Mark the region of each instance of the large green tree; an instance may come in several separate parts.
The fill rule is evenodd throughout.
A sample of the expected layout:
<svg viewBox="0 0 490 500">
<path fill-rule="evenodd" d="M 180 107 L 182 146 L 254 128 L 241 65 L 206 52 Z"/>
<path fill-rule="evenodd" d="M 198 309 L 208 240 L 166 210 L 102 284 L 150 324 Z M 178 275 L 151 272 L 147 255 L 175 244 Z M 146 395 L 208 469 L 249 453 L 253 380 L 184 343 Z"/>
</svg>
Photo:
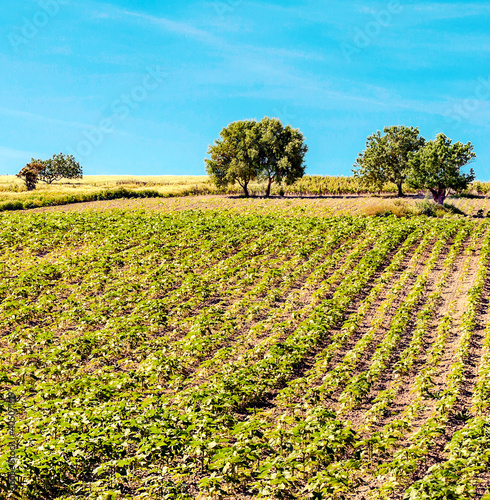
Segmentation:
<svg viewBox="0 0 490 500">
<path fill-rule="evenodd" d="M 37 162 L 41 162 L 44 166 L 43 170 L 39 173 L 39 179 L 49 184 L 62 178 L 71 179 L 83 178 L 83 171 L 81 166 L 75 159 L 73 155 L 65 155 L 62 153 L 53 155 L 50 159 L 42 161 L 40 160 L 36 160 Z"/>
<path fill-rule="evenodd" d="M 402 126 L 384 127 L 384 135 L 379 131 L 368 137 L 366 143 L 366 148 L 358 157 L 354 165 L 354 176 L 361 179 L 365 185 L 379 189 L 387 182 L 393 182 L 398 187 L 398 196 L 403 196 L 403 184 L 408 173 L 410 156 L 419 150 L 425 143 L 425 139 L 419 135 L 419 128 Z"/>
<path fill-rule="evenodd" d="M 259 178 L 267 181 L 266 193 L 266 197 L 270 196 L 271 187 L 274 182 L 280 183 L 284 180 L 287 184 L 291 184 L 296 180 L 304 176 L 305 171 L 304 158 L 308 150 L 304 140 L 304 136 L 298 129 L 294 129 L 288 125 L 285 128 L 279 119 L 265 117 L 259 124 L 260 134 L 259 161 Z"/>
<path fill-rule="evenodd" d="M 251 181 L 258 179 L 267 181 L 266 196 L 270 196 L 271 187 L 274 182 L 280 182 L 285 181 L 288 185 L 303 176 L 305 171 L 304 157 L 308 149 L 304 142 L 304 138 L 300 131 L 289 126 L 284 127 L 280 120 L 266 117 L 259 122 L 252 120 L 233 122 L 222 130 L 218 139 L 209 147 L 208 152 L 210 159 L 206 159 L 206 169 L 211 178 L 219 188 L 236 182 L 243 188 L 245 197 L 249 196 L 248 186 Z"/>
<path fill-rule="evenodd" d="M 474 147 L 469 141 L 466 145 L 460 142 L 452 143 L 451 139 L 441 133 L 437 135 L 436 139 L 428 142 L 425 146 L 412 156 L 410 163 L 410 170 L 407 179 L 407 184 L 415 189 L 428 189 L 437 203 L 442 204 L 451 191 L 459 192 L 467 188 L 470 183 L 474 181 L 475 177 L 474 169 L 470 169 L 470 174 L 461 173 L 460 169 L 474 160 L 476 155 L 473 151 Z"/>
<path fill-rule="evenodd" d="M 259 139 L 260 133 L 257 122 L 252 120 L 232 122 L 220 132 L 220 137 L 215 140 L 214 144 L 209 146 L 208 153 L 211 159 L 205 159 L 207 173 L 218 187 L 223 187 L 236 182 L 242 187 L 245 197 L 249 197 L 248 184 L 258 177 L 259 171 L 259 164 L 258 160 L 260 143 Z"/>
</svg>

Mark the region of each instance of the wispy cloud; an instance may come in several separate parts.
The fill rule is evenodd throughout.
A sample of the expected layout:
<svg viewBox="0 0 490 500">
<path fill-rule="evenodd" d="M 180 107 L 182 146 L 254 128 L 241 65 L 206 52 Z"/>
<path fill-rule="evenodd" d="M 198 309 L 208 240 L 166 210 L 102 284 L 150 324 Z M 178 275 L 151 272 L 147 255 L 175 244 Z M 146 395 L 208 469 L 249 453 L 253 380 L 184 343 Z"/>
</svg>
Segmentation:
<svg viewBox="0 0 490 500">
<path fill-rule="evenodd" d="M 458 2 L 440 2 L 428 1 L 406 3 L 400 1 L 400 7 L 403 11 L 404 15 L 412 14 L 416 13 L 425 16 L 417 18 L 422 22 L 429 20 L 442 19 L 452 19 L 483 15 L 488 15 L 490 12 L 490 5 L 482 3 Z M 359 5 L 357 11 L 366 14 L 375 14 L 382 10 L 387 8 L 387 1 L 374 1 L 367 5 Z"/>
<path fill-rule="evenodd" d="M 330 25 L 342 28 L 352 25 L 353 18 L 360 18 L 377 14 L 381 11 L 387 10 L 389 2 L 385 0 L 370 1 L 368 5 L 360 3 L 343 2 L 339 0 L 330 0 L 327 7 L 324 1 L 311 1 L 305 6 L 285 6 L 260 2 L 247 2 L 248 7 L 267 11 L 276 16 L 299 19 L 315 24 Z M 437 20 L 447 20 L 490 15 L 490 4 L 482 2 L 447 2 L 422 1 L 409 3 L 399 0 L 402 15 L 398 17 L 397 23 L 416 24 L 422 24 Z"/>
<path fill-rule="evenodd" d="M 265 47 L 248 45 L 229 45 L 230 52 L 234 52 L 239 51 L 257 55 L 268 61 L 272 58 L 289 60 L 293 59 L 309 61 L 324 61 L 324 56 L 312 50 L 307 52 L 294 49 L 269 47 Z"/>
<path fill-rule="evenodd" d="M 310 60 L 322 60 L 323 56 L 312 51 L 308 52 L 302 51 L 295 49 L 268 47 L 262 47 L 256 44 L 237 43 L 227 39 L 217 36 L 210 32 L 196 27 L 192 23 L 172 20 L 165 17 L 155 16 L 140 12 L 127 9 L 123 9 L 106 4 L 104 4 L 104 11 L 100 12 L 100 5 L 94 6 L 93 15 L 99 18 L 122 18 L 127 17 L 137 19 L 161 28 L 163 31 L 198 41 L 217 48 L 226 53 L 261 53 L 265 57 L 277 57 Z M 209 23 L 215 28 L 215 24 Z"/>
<path fill-rule="evenodd" d="M 126 10 L 122 11 L 125 15 L 137 18 L 143 19 L 163 28 L 167 31 L 173 33 L 200 40 L 209 41 L 213 42 L 217 40 L 214 36 L 201 29 L 193 27 L 192 25 L 186 23 L 175 21 L 162 17 L 153 16 L 146 14 Z"/>
<path fill-rule="evenodd" d="M 12 159 L 16 160 L 21 159 L 28 159 L 39 156 L 36 152 L 20 150 L 0 145 L 0 158 L 7 159 Z"/>
<path fill-rule="evenodd" d="M 91 127 L 92 125 L 84 123 L 73 121 L 57 119 L 52 117 L 19 110 L 0 107 L 0 115 L 5 116 L 12 118 L 19 119 L 28 119 L 32 120 L 41 121 L 44 123 L 48 123 L 65 126 L 75 127 L 80 128 L 84 128 Z"/>
<path fill-rule="evenodd" d="M 420 20 L 437 19 L 458 19 L 468 17 L 486 15 L 490 15 L 490 4 L 461 2 L 455 3 L 445 2 L 447 3 L 431 3 L 415 4 L 407 7 L 407 10 L 413 9 L 416 12 L 425 16 L 425 17 Z"/>
<path fill-rule="evenodd" d="M 206 31 L 196 27 L 189 23 L 169 19 L 165 17 L 155 16 L 141 12 L 124 9 L 110 5 L 104 4 L 104 9 L 102 12 L 98 3 L 93 14 L 101 18 L 129 17 L 149 23 L 161 28 L 167 32 L 204 42 L 213 44 L 220 43 L 220 39 L 211 34 Z"/>
</svg>

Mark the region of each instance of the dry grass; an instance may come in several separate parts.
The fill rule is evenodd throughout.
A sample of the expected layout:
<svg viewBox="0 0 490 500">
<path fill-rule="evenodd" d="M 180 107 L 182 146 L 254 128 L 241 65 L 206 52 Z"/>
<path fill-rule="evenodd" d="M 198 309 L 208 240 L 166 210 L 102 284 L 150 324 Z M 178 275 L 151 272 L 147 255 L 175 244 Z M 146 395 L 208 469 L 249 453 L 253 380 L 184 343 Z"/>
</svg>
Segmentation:
<svg viewBox="0 0 490 500">
<path fill-rule="evenodd" d="M 18 197 L 21 192 L 25 195 L 34 194 L 69 194 L 77 192 L 89 192 L 98 191 L 102 189 L 114 189 L 122 187 L 129 189 L 146 189 L 151 188 L 163 193 L 172 192 L 179 188 L 187 188 L 209 186 L 208 176 L 84 176 L 83 179 L 65 180 L 58 181 L 49 185 L 43 182 L 39 182 L 35 191 L 29 193 L 26 189 L 23 181 L 15 176 L 8 176 L 0 176 L 0 201 L 6 196 Z"/>
<path fill-rule="evenodd" d="M 398 217 L 402 217 L 417 214 L 416 203 L 412 200 L 378 200 L 374 199 L 372 203 L 367 204 L 363 210 L 363 214 L 367 216 L 373 216 L 394 215 Z"/>
<path fill-rule="evenodd" d="M 82 179 L 70 180 L 63 180 L 49 184 L 40 181 L 34 191 L 27 191 L 23 181 L 14 176 L 0 176 L 0 210 L 10 210 L 48 206 L 111 198 L 113 192 L 120 192 L 116 196 L 127 197 L 127 191 L 132 196 L 153 197 L 182 196 L 215 193 L 216 189 L 209 181 L 207 176 L 86 176 Z"/>
<path fill-rule="evenodd" d="M 444 202 L 444 205 L 439 205 L 427 199 L 421 200 L 414 198 L 387 200 L 374 200 L 363 208 L 362 213 L 367 216 L 385 216 L 394 215 L 397 217 L 403 217 L 419 215 L 426 215 L 434 217 L 443 217 L 447 215 L 466 215 L 464 211 L 453 203 Z M 484 213 L 484 208 L 476 208 L 481 212 L 482 217 Z"/>
</svg>

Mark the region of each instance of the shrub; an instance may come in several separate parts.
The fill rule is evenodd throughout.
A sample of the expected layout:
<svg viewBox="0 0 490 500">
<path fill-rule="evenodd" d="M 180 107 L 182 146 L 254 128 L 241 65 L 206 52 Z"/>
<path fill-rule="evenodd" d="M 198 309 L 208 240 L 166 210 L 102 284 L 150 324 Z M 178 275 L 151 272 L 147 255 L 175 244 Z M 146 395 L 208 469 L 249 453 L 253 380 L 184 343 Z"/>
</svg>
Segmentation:
<svg viewBox="0 0 490 500">
<path fill-rule="evenodd" d="M 20 178 L 25 182 L 27 190 L 31 191 L 35 189 L 37 184 L 39 180 L 39 176 L 44 168 L 44 164 L 42 162 L 33 160 L 20 170 L 20 171 L 16 176 Z"/>
</svg>

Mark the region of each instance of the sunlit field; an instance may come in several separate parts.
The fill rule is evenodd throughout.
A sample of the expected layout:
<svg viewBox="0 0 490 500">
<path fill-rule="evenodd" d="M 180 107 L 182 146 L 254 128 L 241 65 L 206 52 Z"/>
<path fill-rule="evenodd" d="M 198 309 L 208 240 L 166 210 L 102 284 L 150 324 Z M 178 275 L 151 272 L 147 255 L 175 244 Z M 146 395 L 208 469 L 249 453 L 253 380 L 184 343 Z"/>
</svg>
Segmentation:
<svg viewBox="0 0 490 500">
<path fill-rule="evenodd" d="M 490 221 L 458 216 L 440 219 L 422 216 L 408 218 L 335 216 L 320 206 L 324 200 L 235 200 L 216 197 L 203 211 L 203 198 L 102 202 L 80 212 L 70 210 L 83 204 L 57 208 L 57 213 L 7 212 L 0 214 L 0 258 L 1 390 L 15 392 L 17 477 L 19 498 L 100 499 L 287 499 L 480 499 L 487 489 L 490 454 L 490 341 L 489 301 Z M 0 427 L 0 442 L 9 443 L 9 427 Z M 0 486 L 5 486 L 6 472 L 2 470 Z M 337 213 L 347 209 L 338 199 Z"/>
<path fill-rule="evenodd" d="M 92 193 L 109 189 L 125 188 L 133 190 L 154 189 L 161 193 L 176 193 L 181 189 L 208 186 L 207 176 L 85 176 L 81 179 L 65 179 L 48 184 L 42 182 L 38 183 L 35 191 L 28 192 L 23 181 L 15 176 L 0 176 L 0 202 L 5 200 L 54 196 L 84 193 Z"/>
</svg>

